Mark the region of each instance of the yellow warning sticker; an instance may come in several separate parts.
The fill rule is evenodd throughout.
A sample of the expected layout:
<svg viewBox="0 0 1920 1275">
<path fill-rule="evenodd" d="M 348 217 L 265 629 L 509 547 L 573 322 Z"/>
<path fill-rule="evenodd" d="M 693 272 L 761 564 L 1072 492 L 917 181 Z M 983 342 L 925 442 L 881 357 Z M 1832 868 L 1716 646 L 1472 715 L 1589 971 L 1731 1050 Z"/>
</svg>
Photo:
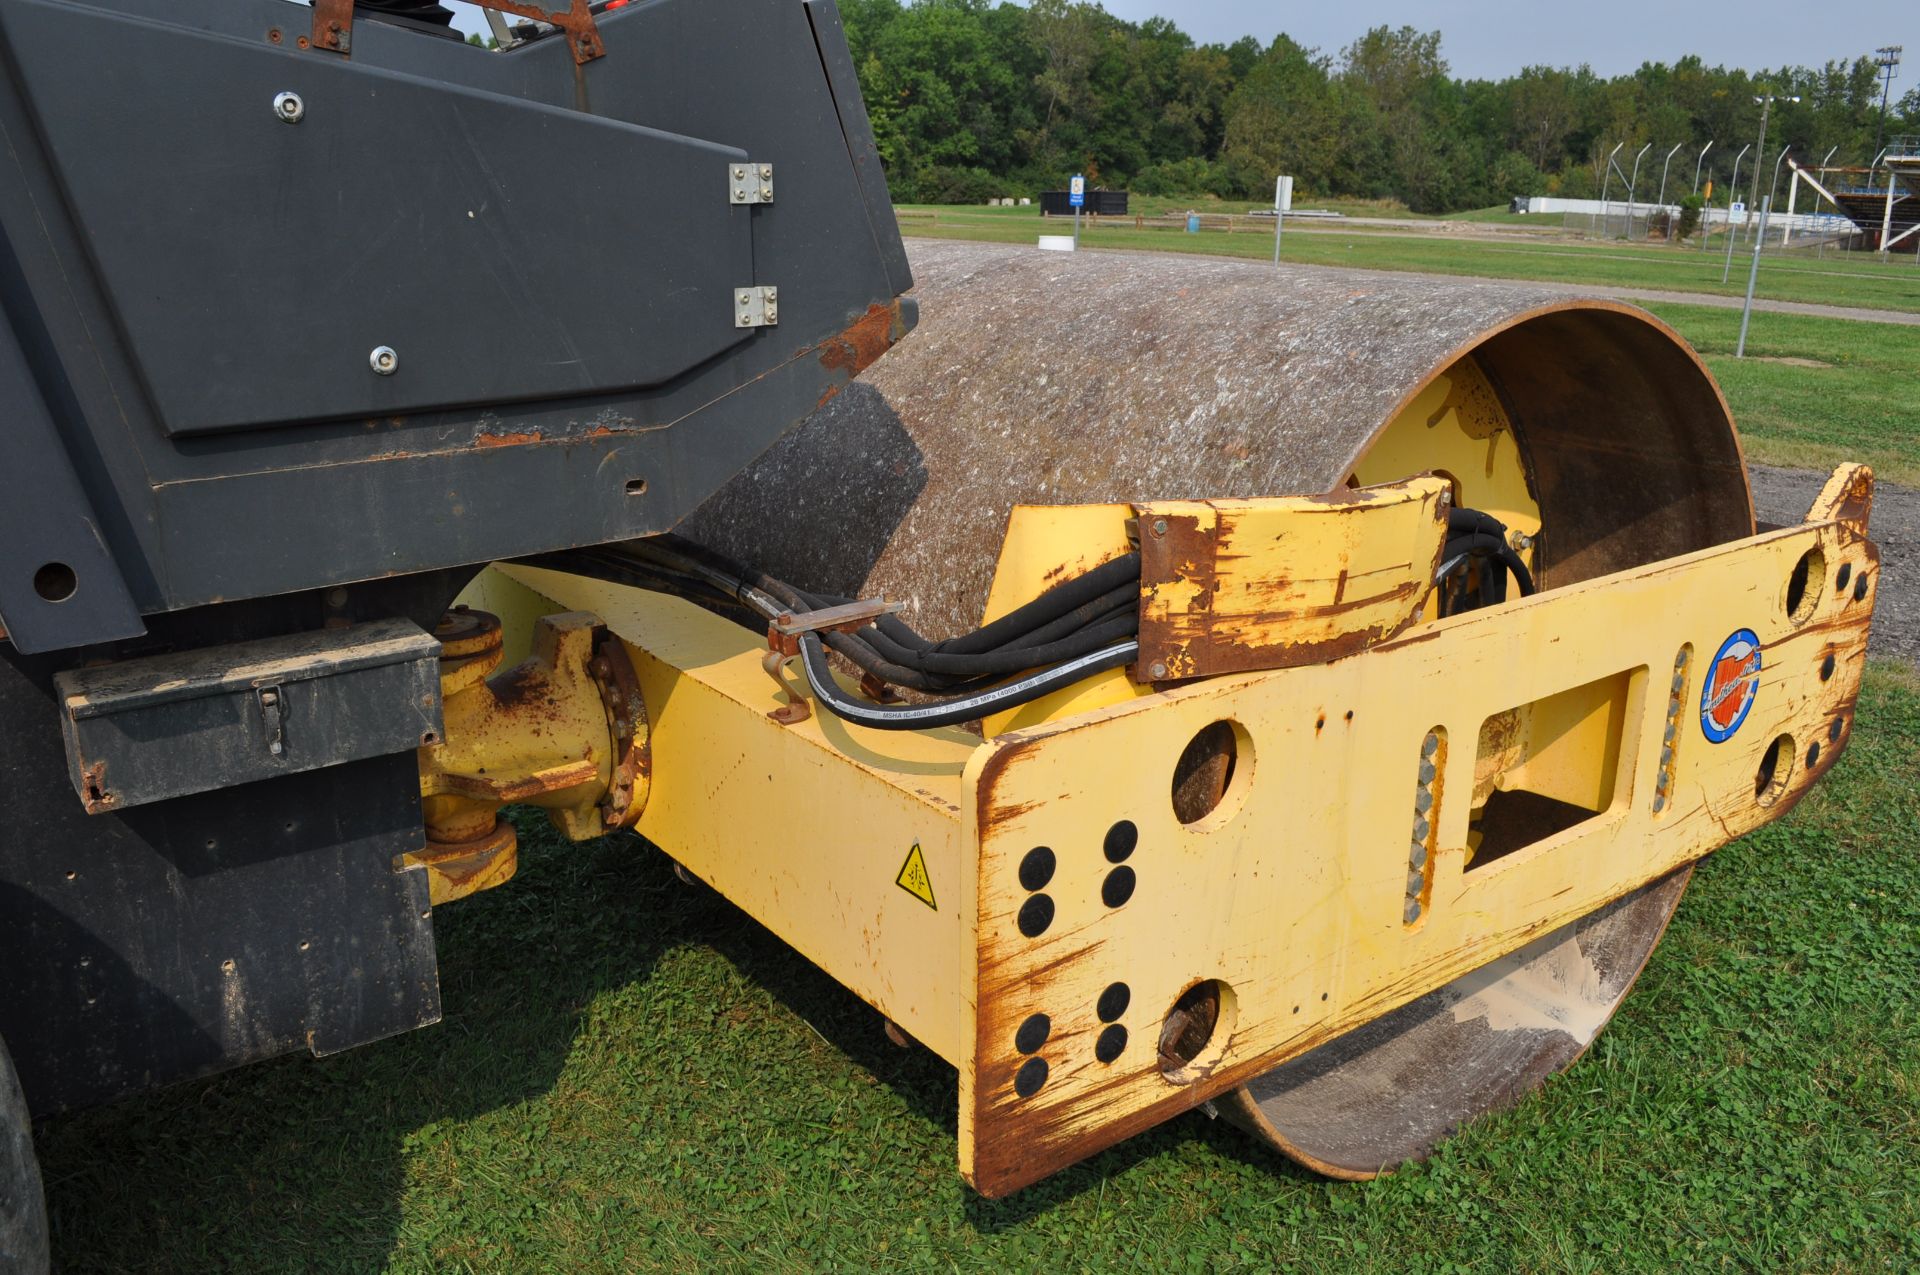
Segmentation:
<svg viewBox="0 0 1920 1275">
<path fill-rule="evenodd" d="M 914 843 L 896 878 L 896 884 L 932 909 L 938 909 L 920 844 Z"/>
</svg>

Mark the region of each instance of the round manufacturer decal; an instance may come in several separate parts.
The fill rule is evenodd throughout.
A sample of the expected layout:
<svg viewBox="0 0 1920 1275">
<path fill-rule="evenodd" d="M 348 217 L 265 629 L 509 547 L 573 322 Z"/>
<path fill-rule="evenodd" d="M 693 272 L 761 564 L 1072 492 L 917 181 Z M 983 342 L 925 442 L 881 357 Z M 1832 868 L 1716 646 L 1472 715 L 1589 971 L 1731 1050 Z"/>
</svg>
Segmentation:
<svg viewBox="0 0 1920 1275">
<path fill-rule="evenodd" d="M 1703 733 L 1712 743 L 1722 743 L 1732 737 L 1743 725 L 1757 697 L 1762 661 L 1761 649 L 1757 637 L 1751 630 L 1741 629 L 1729 636 L 1721 646 L 1709 666 L 1701 694 L 1700 717 Z"/>
</svg>

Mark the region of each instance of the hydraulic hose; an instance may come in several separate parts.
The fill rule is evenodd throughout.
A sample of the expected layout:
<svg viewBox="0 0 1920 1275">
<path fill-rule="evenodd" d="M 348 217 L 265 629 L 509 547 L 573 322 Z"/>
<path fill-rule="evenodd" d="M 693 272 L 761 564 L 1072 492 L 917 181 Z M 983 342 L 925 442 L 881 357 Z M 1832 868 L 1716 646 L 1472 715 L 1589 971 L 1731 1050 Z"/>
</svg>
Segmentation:
<svg viewBox="0 0 1920 1275">
<path fill-rule="evenodd" d="M 1130 638 L 983 692 L 921 704 L 882 705 L 846 696 L 833 677 L 819 636 L 808 634 L 800 639 L 801 660 L 814 696 L 835 715 L 860 725 L 886 730 L 906 730 L 960 724 L 1027 703 L 1099 672 L 1131 664 L 1138 654 L 1138 641 Z"/>
</svg>

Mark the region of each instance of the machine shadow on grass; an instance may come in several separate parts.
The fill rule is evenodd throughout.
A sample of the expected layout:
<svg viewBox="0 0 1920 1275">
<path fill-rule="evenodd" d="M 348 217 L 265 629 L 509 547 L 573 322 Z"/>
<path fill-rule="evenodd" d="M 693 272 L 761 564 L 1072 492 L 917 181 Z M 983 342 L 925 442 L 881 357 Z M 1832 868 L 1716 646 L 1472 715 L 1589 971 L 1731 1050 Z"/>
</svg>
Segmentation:
<svg viewBox="0 0 1920 1275">
<path fill-rule="evenodd" d="M 917 1042 L 901 1048 L 888 1039 L 879 1013 L 817 966 L 800 958 L 774 934 L 703 884 L 681 887 L 700 900 L 687 906 L 710 918 L 704 941 L 859 1068 L 895 1093 L 913 1113 L 951 1142 L 957 1135 L 958 1079 L 956 1070 Z M 1202 1142 L 1224 1157 L 1291 1181 L 1317 1181 L 1319 1177 L 1266 1150 L 1226 1123 L 1195 1111 L 1178 1117 L 1004 1199 L 988 1199 L 968 1189 L 963 1192 L 964 1221 L 977 1232 L 990 1235 L 1015 1228 L 1101 1186 L 1104 1181 L 1187 1142 Z M 648 854 L 665 858 L 648 846 Z"/>
<path fill-rule="evenodd" d="M 397 1247 L 411 1136 L 434 1125 L 464 1122 L 551 1093 L 570 1053 L 583 1012 L 602 991 L 649 978 L 662 954 L 690 940 L 671 900 L 679 889 L 662 857 L 626 837 L 544 852 L 538 812 L 514 812 L 527 849 L 518 878 L 498 892 L 448 905 L 437 919 L 444 1020 L 426 1029 L 326 1058 L 288 1057 L 42 1123 L 37 1133 L 56 1259 L 62 1271 L 278 1269 L 361 1271 L 376 1267 Z M 639 898 L 660 924 L 629 924 Z"/>
<path fill-rule="evenodd" d="M 666 954 L 691 945 L 709 947 L 879 1083 L 949 1143 L 956 1133 L 957 1075 L 924 1047 L 892 1045 L 879 1014 L 713 891 L 677 881 L 664 853 L 629 836 L 576 846 L 555 845 L 536 812 L 515 812 L 525 848 L 519 876 L 503 889 L 447 906 L 437 921 L 445 1020 L 424 1030 L 325 1059 L 291 1057 L 45 1122 L 37 1132 L 56 1252 L 63 1271 L 272 1270 L 358 1271 L 377 1267 L 400 1247 L 410 1162 L 418 1135 L 552 1095 L 595 997 L 650 979 Z M 962 1192 L 965 1225 L 985 1235 L 1013 1228 L 1184 1142 L 1202 1141 L 1222 1155 L 1292 1179 L 1310 1175 L 1254 1146 L 1238 1132 L 1197 1113 L 1181 1117 L 1003 1201 Z M 663 1066 L 657 1081 L 666 1093 L 673 1075 Z"/>
</svg>

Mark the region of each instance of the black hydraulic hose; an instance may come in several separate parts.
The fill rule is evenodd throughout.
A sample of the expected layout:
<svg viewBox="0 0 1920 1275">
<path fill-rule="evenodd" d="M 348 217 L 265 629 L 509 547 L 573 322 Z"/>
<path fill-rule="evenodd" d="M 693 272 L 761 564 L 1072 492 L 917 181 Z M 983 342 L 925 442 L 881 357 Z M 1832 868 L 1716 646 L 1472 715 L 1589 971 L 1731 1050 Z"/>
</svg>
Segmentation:
<svg viewBox="0 0 1920 1275">
<path fill-rule="evenodd" d="M 1501 533 L 1482 529 L 1476 529 L 1449 537 L 1442 551 L 1442 563 L 1435 575 L 1435 583 L 1440 584 L 1459 570 L 1468 559 L 1477 556 L 1499 564 L 1501 571 L 1483 571 L 1480 587 L 1479 605 L 1494 605 L 1506 600 L 1506 573 L 1512 572 L 1523 596 L 1536 592 L 1536 584 L 1527 566 L 1511 548 Z M 1443 615 L 1459 614 L 1469 609 L 1465 593 L 1462 589 L 1454 594 L 1450 605 L 1443 606 Z M 1463 511 L 1484 524 L 1501 527 L 1496 520 L 1471 510 Z M 1450 519 L 1450 525 L 1460 525 Z"/>
<path fill-rule="evenodd" d="M 847 696 L 833 678 L 825 650 L 817 635 L 807 634 L 800 641 L 802 663 L 815 698 L 837 716 L 860 725 L 887 730 L 907 730 L 965 723 L 1023 704 L 1094 674 L 1132 663 L 1138 652 L 1138 642 L 1130 638 L 985 691 L 923 704 L 880 705 Z"/>
<path fill-rule="evenodd" d="M 828 675 L 823 701 L 836 712 L 835 699 L 881 714 L 896 729 L 966 721 L 1021 703 L 1095 672 L 1129 663 L 1132 656 L 1116 654 L 1137 629 L 1138 554 L 1129 554 L 1055 587 L 1031 603 L 962 638 L 931 644 L 902 623 L 895 630 L 921 647 L 904 646 L 872 625 L 855 633 L 804 634 L 803 648 L 819 652 L 807 673 L 818 689 L 829 648 L 881 682 L 944 698 L 931 705 L 872 705 L 846 700 Z M 694 543 L 666 534 L 610 549 L 568 551 L 530 560 L 628 582 L 662 586 L 691 600 L 772 621 L 784 612 L 803 612 L 843 604 L 849 599 L 811 593 L 730 561 Z M 1014 674 L 1027 674 L 997 685 Z"/>
<path fill-rule="evenodd" d="M 878 625 L 892 641 L 904 647 L 917 648 L 939 654 L 964 655 L 986 653 L 1055 620 L 1122 586 L 1137 587 L 1140 575 L 1140 555 L 1132 551 L 1058 585 L 997 620 L 965 636 L 936 642 L 927 640 L 895 617 L 884 617 Z"/>
<path fill-rule="evenodd" d="M 886 632 L 875 629 L 862 630 L 860 635 L 883 656 L 907 667 L 952 676 L 975 676 L 1013 673 L 1054 661 L 1049 654 L 1057 644 L 1082 641 L 1084 633 L 1098 626 L 1105 632 L 1114 613 L 1123 609 L 1130 620 L 1121 635 L 1130 636 L 1137 627 L 1138 585 L 1131 582 L 1087 602 L 1003 646 L 973 654 L 951 654 L 939 647 L 915 651 L 896 643 Z M 1082 653 L 1085 648 L 1068 650 L 1061 658 Z"/>
</svg>

